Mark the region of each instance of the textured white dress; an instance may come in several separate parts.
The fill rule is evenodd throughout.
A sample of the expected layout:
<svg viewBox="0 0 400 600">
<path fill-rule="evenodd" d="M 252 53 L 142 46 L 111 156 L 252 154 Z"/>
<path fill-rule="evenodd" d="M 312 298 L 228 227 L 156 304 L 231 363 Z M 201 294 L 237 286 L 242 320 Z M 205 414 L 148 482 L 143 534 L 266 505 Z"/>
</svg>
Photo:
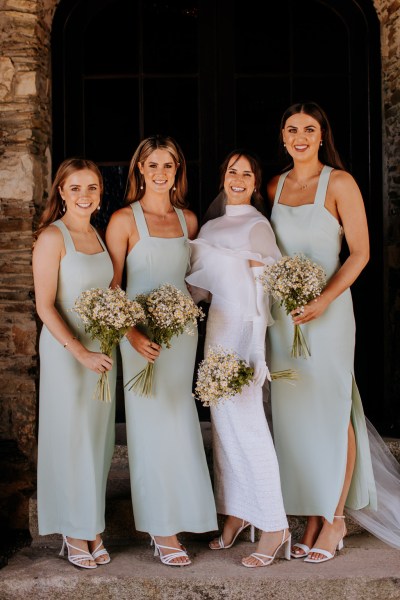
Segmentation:
<svg viewBox="0 0 400 600">
<path fill-rule="evenodd" d="M 253 319 L 257 314 L 254 276 L 249 265 L 250 258 L 266 264 L 275 261 L 280 255 L 276 245 L 274 235 L 267 219 L 251 205 L 227 205 L 225 215 L 207 222 L 201 229 L 197 240 L 191 241 L 191 271 L 186 281 L 198 291 L 206 290 L 212 293 L 212 299 L 208 315 L 205 344 L 205 356 L 210 346 L 219 344 L 226 348 L 235 350 L 243 359 L 250 360 Z M 279 470 L 275 450 L 263 407 L 262 387 L 249 384 L 242 393 L 216 407 L 211 408 L 214 472 L 214 489 L 217 513 L 235 516 L 250 522 L 256 527 L 265 531 L 278 531 L 288 527 L 281 492 Z M 263 248 L 254 248 L 251 232 L 263 228 Z"/>
</svg>

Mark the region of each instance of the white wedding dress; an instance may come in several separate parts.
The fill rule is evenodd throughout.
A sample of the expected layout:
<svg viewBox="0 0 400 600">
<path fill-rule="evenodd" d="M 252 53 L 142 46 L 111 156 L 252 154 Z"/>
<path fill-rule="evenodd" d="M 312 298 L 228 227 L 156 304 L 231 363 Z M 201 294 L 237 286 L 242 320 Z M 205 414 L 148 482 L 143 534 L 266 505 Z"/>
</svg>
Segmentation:
<svg viewBox="0 0 400 600">
<path fill-rule="evenodd" d="M 249 264 L 250 259 L 266 264 L 274 263 L 280 256 L 270 224 L 262 214 L 251 205 L 227 205 L 225 215 L 207 222 L 200 230 L 198 238 L 191 242 L 191 271 L 186 280 L 190 284 L 195 301 L 203 299 L 211 292 L 212 298 L 207 321 L 205 345 L 205 356 L 210 347 L 218 344 L 229 350 L 234 350 L 248 362 L 252 349 L 253 321 L 257 311 L 255 279 Z M 235 516 L 249 522 L 263 531 L 280 531 L 288 527 L 281 491 L 279 469 L 274 446 L 264 411 L 262 386 L 251 383 L 239 394 L 216 407 L 211 407 L 214 473 L 214 489 L 217 513 Z"/>
</svg>

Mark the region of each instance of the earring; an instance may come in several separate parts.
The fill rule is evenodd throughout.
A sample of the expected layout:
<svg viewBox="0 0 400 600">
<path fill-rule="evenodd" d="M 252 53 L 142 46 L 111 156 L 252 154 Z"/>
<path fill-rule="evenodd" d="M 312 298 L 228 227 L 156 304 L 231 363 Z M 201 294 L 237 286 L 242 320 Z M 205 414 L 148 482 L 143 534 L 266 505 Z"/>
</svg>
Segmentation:
<svg viewBox="0 0 400 600">
<path fill-rule="evenodd" d="M 140 189 L 143 190 L 143 185 L 142 186 L 141 184 Z"/>
<path fill-rule="evenodd" d="M 63 200 L 62 207 L 62 211 L 64 214 L 66 210 L 66 206 L 64 201 Z"/>
<path fill-rule="evenodd" d="M 171 189 L 174 191 L 176 191 L 176 187 L 175 186 Z"/>
<path fill-rule="evenodd" d="M 100 211 L 101 208 L 100 205 L 97 207 L 97 211 Z"/>
<path fill-rule="evenodd" d="M 321 139 L 320 146 L 321 148 L 323 146 L 323 142 Z"/>
<path fill-rule="evenodd" d="M 253 193 L 256 193 L 257 191 L 257 190 L 255 187 Z"/>
</svg>

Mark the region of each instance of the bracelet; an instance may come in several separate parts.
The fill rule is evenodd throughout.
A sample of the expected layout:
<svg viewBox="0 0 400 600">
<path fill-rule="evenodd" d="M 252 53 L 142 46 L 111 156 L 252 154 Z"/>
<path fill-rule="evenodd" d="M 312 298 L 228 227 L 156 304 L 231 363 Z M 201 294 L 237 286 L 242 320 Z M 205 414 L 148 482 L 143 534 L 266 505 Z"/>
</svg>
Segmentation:
<svg viewBox="0 0 400 600">
<path fill-rule="evenodd" d="M 68 341 L 63 344 L 64 349 L 65 348 L 69 345 L 70 341 L 77 339 L 76 337 L 72 337 L 71 340 Z"/>
</svg>

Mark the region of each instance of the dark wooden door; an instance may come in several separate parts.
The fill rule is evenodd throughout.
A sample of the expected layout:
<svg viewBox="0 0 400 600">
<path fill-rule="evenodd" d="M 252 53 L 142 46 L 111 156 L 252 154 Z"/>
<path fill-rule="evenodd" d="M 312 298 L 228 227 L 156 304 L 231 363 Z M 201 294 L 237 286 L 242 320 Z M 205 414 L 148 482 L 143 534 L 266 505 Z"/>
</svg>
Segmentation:
<svg viewBox="0 0 400 600">
<path fill-rule="evenodd" d="M 325 108 L 331 120 L 337 145 L 348 167 L 356 178 L 363 192 L 371 232 L 371 261 L 353 288 L 357 326 L 356 374 L 367 415 L 381 428 L 389 418 L 390 408 L 382 405 L 382 384 L 379 376 L 383 369 L 383 280 L 381 126 L 379 23 L 371 0 L 285 0 L 270 2 L 223 0 L 153 0 L 61 0 L 54 17 L 52 45 L 53 67 L 53 167 L 67 156 L 83 155 L 96 161 L 104 173 L 106 188 L 102 227 L 106 226 L 110 214 L 123 203 L 127 169 L 131 156 L 142 137 L 158 132 L 173 135 L 181 145 L 188 162 L 190 205 L 200 218 L 217 192 L 218 166 L 226 153 L 237 146 L 249 146 L 262 157 L 265 181 L 278 170 L 276 150 L 280 115 L 294 101 L 315 100 Z"/>
</svg>

